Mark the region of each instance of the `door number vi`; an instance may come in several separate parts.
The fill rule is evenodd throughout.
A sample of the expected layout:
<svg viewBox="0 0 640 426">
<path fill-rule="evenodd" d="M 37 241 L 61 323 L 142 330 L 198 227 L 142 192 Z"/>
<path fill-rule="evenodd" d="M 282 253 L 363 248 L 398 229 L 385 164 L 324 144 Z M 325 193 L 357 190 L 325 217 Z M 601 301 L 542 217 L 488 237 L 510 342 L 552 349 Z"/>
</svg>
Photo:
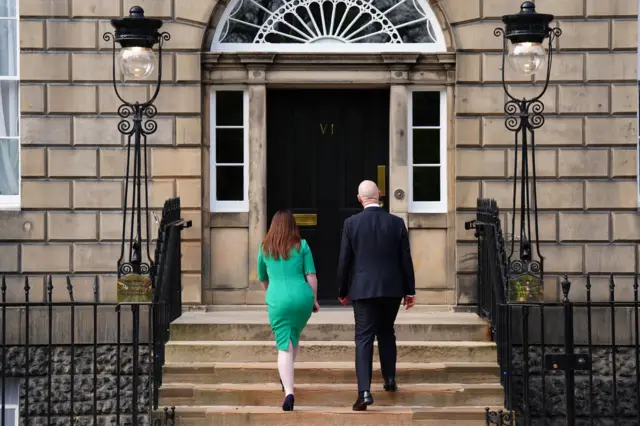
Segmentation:
<svg viewBox="0 0 640 426">
<path fill-rule="evenodd" d="M 334 124 L 330 124 L 330 126 L 329 128 L 329 124 L 320 124 L 320 129 L 322 134 L 324 135 L 326 134 L 328 130 L 330 130 L 330 134 L 331 136 L 334 135 Z"/>
</svg>

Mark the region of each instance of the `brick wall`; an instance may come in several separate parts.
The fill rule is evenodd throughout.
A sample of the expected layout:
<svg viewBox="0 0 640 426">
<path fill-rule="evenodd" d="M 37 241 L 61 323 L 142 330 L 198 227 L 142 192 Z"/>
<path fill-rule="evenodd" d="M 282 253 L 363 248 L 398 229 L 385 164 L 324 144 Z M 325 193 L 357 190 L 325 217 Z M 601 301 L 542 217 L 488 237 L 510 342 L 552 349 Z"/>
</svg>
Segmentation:
<svg viewBox="0 0 640 426">
<path fill-rule="evenodd" d="M 109 19 L 127 15 L 130 7 L 137 4 L 144 8 L 147 16 L 165 19 L 164 30 L 172 33 L 163 60 L 163 85 L 156 103 L 158 111 L 158 131 L 149 138 L 149 159 L 151 172 L 150 203 L 154 209 L 160 209 L 166 198 L 180 195 L 185 218 L 193 221 L 194 227 L 183 232 L 183 302 L 199 303 L 201 296 L 201 126 L 200 52 L 205 31 L 215 1 L 131 0 L 20 0 L 21 43 L 22 117 L 21 126 L 22 212 L 0 212 L 0 273 L 25 274 L 32 276 L 32 287 L 40 287 L 45 274 L 75 274 L 87 279 L 76 281 L 76 300 L 91 299 L 93 279 L 99 278 L 101 300 L 106 301 L 115 299 L 115 273 L 121 234 L 123 183 L 126 160 L 125 142 L 117 130 L 117 101 L 111 83 L 111 45 L 102 39 L 102 33 L 112 30 Z M 124 97 L 133 100 L 145 100 L 149 93 L 150 85 L 134 82 L 123 88 Z M 9 292 L 19 297 L 20 291 Z"/>
<path fill-rule="evenodd" d="M 546 124 L 536 133 L 539 206 L 543 211 L 540 215 L 541 251 L 545 259 L 545 298 L 556 301 L 560 294 L 557 276 L 567 273 L 572 276 L 574 298 L 584 298 L 584 276 L 586 272 L 628 275 L 634 271 L 635 248 L 631 241 L 640 239 L 640 220 L 636 213 L 637 187 L 636 183 L 637 105 L 637 0 L 535 0 L 538 12 L 556 14 L 555 24 L 564 32 L 557 42 L 549 89 L 544 97 Z M 512 183 L 506 180 L 513 175 L 513 133 L 504 128 L 503 107 L 506 99 L 500 84 L 501 39 L 494 37 L 493 28 L 500 26 L 499 15 L 516 13 L 521 2 L 512 0 L 441 0 L 453 27 L 459 52 L 456 127 L 457 159 L 456 164 L 458 299 L 461 304 L 475 301 L 476 248 L 472 231 L 464 231 L 463 222 L 470 219 L 478 196 L 495 198 L 504 212 L 512 206 Z M 540 88 L 520 79 L 507 64 L 507 77 L 510 89 L 519 96 L 531 96 Z M 632 280 L 618 279 L 617 297 L 624 300 L 632 297 Z M 592 290 L 595 298 L 603 300 L 608 297 L 608 281 L 597 279 Z"/>
</svg>

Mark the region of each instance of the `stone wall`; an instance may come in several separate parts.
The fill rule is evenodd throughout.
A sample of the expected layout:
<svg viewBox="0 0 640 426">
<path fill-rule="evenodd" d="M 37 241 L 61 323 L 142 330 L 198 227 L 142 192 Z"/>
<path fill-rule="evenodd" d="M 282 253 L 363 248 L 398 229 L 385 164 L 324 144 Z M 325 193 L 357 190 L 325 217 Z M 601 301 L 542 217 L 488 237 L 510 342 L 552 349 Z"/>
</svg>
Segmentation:
<svg viewBox="0 0 640 426">
<path fill-rule="evenodd" d="M 590 413 L 595 417 L 594 425 L 605 426 L 614 424 L 614 405 L 617 405 L 618 425 L 637 425 L 638 396 L 636 392 L 637 381 L 636 356 L 640 356 L 635 327 L 636 310 L 629 305 L 618 304 L 613 307 L 593 306 L 589 309 L 586 303 L 577 303 L 572 306 L 574 353 L 584 355 L 591 360 L 591 377 L 588 369 L 576 369 L 575 374 L 575 406 L 578 419 L 577 425 L 588 425 Z M 505 358 L 501 362 L 503 371 L 511 371 L 512 377 L 511 388 L 505 386 L 508 397 L 510 388 L 512 407 L 515 411 L 518 426 L 524 419 L 524 402 L 529 401 L 528 408 L 532 426 L 553 425 L 564 425 L 566 412 L 565 377 L 563 371 L 554 371 L 544 362 L 547 355 L 565 353 L 564 307 L 545 305 L 543 317 L 540 308 L 514 304 L 508 309 L 511 325 L 510 346 L 499 349 L 500 353 L 510 354 L 511 370 Z M 614 361 L 615 365 L 615 384 L 617 399 L 614 403 Z M 525 308 L 528 327 L 523 326 Z M 524 377 L 525 367 L 529 375 L 526 382 Z M 568 297 L 573 300 L 573 285 Z M 528 383 L 528 394 L 525 395 L 526 383 Z M 524 353 L 528 353 L 528 360 L 524 360 Z"/>
<path fill-rule="evenodd" d="M 545 299 L 556 300 L 560 297 L 559 275 L 567 273 L 576 286 L 580 285 L 586 272 L 628 276 L 634 272 L 635 245 L 631 242 L 640 239 L 640 219 L 635 212 L 637 200 L 636 170 L 637 146 L 637 24 L 638 2 L 634 0 L 535 0 L 537 11 L 556 15 L 554 23 L 564 32 L 556 43 L 549 89 L 544 98 L 547 123 L 536 133 L 538 188 L 540 223 L 541 252 L 545 259 Z M 464 222 L 473 218 L 477 197 L 495 198 L 503 212 L 511 208 L 513 183 L 507 180 L 513 175 L 513 133 L 504 128 L 503 107 L 506 99 L 501 86 L 501 40 L 493 35 L 494 27 L 502 26 L 499 16 L 518 12 L 520 1 L 506 0 L 442 0 L 442 4 L 453 27 L 458 51 L 458 78 L 456 108 L 456 171 L 458 304 L 474 303 L 477 258 L 473 232 L 464 230 Z M 541 86 L 517 76 L 507 64 L 506 77 L 510 89 L 518 96 L 532 96 Z M 632 296 L 631 281 L 620 278 L 615 298 L 629 300 Z M 606 280 L 595 280 L 592 292 L 596 300 L 608 299 Z M 503 226 L 504 233 L 512 233 L 510 215 L 505 212 Z"/>
<path fill-rule="evenodd" d="M 119 253 L 124 188 L 125 160 L 125 142 L 117 130 L 117 102 L 111 82 L 111 46 L 101 38 L 104 31 L 112 31 L 109 19 L 126 15 L 131 6 L 138 4 L 144 8 L 147 16 L 165 19 L 164 29 L 172 34 L 163 56 L 163 84 L 157 103 L 158 132 L 149 137 L 150 205 L 159 212 L 165 199 L 175 196 L 181 197 L 183 217 L 193 221 L 193 228 L 183 231 L 183 303 L 199 303 L 201 299 L 201 117 L 200 52 L 206 25 L 215 1 L 134 0 L 20 0 L 21 86 L 21 137 L 22 211 L 0 213 L 0 273 L 30 275 L 33 287 L 40 288 L 44 274 L 75 274 L 76 300 L 93 300 L 93 280 L 97 277 L 101 283 L 100 301 L 115 300 L 115 282 L 113 278 Z M 149 83 L 128 82 L 123 89 L 124 97 L 133 100 L 145 100 L 149 94 Z M 10 296 L 20 299 L 21 287 L 9 290 Z M 67 300 L 63 291 L 55 296 Z"/>
<path fill-rule="evenodd" d="M 75 352 L 73 405 L 74 424 L 86 426 L 101 424 L 115 425 L 117 406 L 117 379 L 120 381 L 120 424 L 130 424 L 133 411 L 133 391 L 134 381 L 133 348 L 129 346 L 121 346 L 121 360 L 119 373 L 115 362 L 117 350 L 116 345 L 99 345 L 96 352 L 97 374 L 95 393 L 97 405 L 94 409 L 93 346 L 77 346 Z M 30 347 L 29 354 L 29 372 L 28 391 L 29 425 L 48 425 L 49 404 L 48 397 L 49 376 L 48 372 L 49 352 L 47 347 Z M 71 348 L 67 346 L 54 346 L 51 351 L 52 361 L 51 388 L 51 424 L 57 426 L 69 425 L 71 410 Z M 141 345 L 137 370 L 137 407 L 140 426 L 149 425 L 150 395 L 150 361 L 148 347 Z M 24 346 L 7 346 L 7 361 L 6 378 L 18 379 L 20 383 L 20 411 L 23 422 L 25 417 L 26 389 L 26 350 Z M 94 410 L 98 421 L 94 424 Z"/>
<path fill-rule="evenodd" d="M 637 424 L 638 399 L 636 377 L 636 351 L 631 347 L 618 348 L 616 352 L 616 407 L 614 411 L 614 392 L 612 353 L 611 347 L 602 347 L 594 346 L 592 350 L 592 370 L 591 385 L 588 371 L 575 371 L 575 400 L 577 425 L 590 425 L 590 414 L 595 418 L 593 425 L 600 426 L 617 425 L 631 426 Z M 529 348 L 528 408 L 532 426 L 558 426 L 565 425 L 566 408 L 565 377 L 562 372 L 548 371 L 543 376 L 541 370 L 544 360 L 541 347 L 536 346 Z M 517 347 L 512 350 L 514 372 L 512 394 L 517 424 L 524 420 L 525 382 L 523 376 L 523 347 Z M 545 354 L 565 352 L 561 346 L 545 347 Z M 588 354 L 588 347 L 576 347 L 576 353 Z M 617 414 L 618 423 L 614 423 L 614 418 Z"/>
<path fill-rule="evenodd" d="M 134 366 L 137 372 L 137 409 L 142 421 L 141 425 L 148 424 L 152 369 L 149 344 L 151 337 L 149 310 L 142 305 L 137 311 L 130 307 L 104 304 L 96 307 L 90 306 L 37 306 L 9 308 L 3 314 L 6 318 L 6 324 L 0 323 L 0 336 L 5 347 L 0 349 L 0 387 L 2 376 L 6 377 L 7 401 L 11 402 L 12 387 L 19 383 L 20 407 L 23 418 L 25 414 L 25 405 L 29 407 L 30 425 L 47 425 L 47 415 L 51 412 L 53 425 L 70 425 L 72 393 L 71 380 L 74 385 L 73 393 L 75 425 L 93 425 L 95 389 L 97 424 L 115 424 L 116 413 L 121 412 L 120 424 L 130 424 L 133 404 Z M 119 380 L 120 386 L 120 408 L 117 404 L 117 384 Z M 138 362 L 134 365 L 134 349 L 137 345 L 138 351 Z M 51 410 L 49 410 L 49 378 L 51 378 Z M 138 328 L 134 327 L 134 315 L 138 315 Z M 19 283 L 11 282 L 10 288 L 17 288 Z M 95 349 L 95 371 L 93 341 L 97 342 Z M 117 363 L 118 346 L 121 357 Z M 26 341 L 29 345 L 28 361 Z M 51 373 L 49 373 L 49 360 L 51 360 Z M 96 375 L 96 383 L 94 387 L 94 370 Z"/>
</svg>

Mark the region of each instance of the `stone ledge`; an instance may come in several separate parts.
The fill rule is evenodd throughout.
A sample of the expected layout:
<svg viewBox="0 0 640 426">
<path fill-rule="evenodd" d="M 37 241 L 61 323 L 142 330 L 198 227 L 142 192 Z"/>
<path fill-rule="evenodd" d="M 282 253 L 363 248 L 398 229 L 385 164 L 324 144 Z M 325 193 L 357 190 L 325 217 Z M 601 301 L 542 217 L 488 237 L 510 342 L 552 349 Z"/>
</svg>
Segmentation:
<svg viewBox="0 0 640 426">
<path fill-rule="evenodd" d="M 456 53 L 421 54 L 409 53 L 339 53 L 334 54 L 324 53 L 275 53 L 269 52 L 259 53 L 203 53 L 202 62 L 204 69 L 209 70 L 222 64 L 277 64 L 316 65 L 329 64 L 344 65 L 348 64 L 369 65 L 414 64 L 425 65 L 429 64 L 440 65 L 448 64 L 455 67 Z"/>
</svg>

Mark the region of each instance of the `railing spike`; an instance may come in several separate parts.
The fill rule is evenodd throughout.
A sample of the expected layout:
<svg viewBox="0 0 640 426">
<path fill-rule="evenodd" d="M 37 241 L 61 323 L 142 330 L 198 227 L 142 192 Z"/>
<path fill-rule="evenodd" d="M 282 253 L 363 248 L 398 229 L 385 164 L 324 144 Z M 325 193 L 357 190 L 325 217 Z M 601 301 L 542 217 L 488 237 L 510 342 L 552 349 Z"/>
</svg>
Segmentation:
<svg viewBox="0 0 640 426">
<path fill-rule="evenodd" d="M 99 298 L 99 291 L 98 278 L 96 277 L 94 277 L 93 284 L 93 288 L 94 302 L 98 302 Z"/>
<path fill-rule="evenodd" d="M 615 287 L 615 282 L 614 275 L 612 272 L 610 275 L 610 281 L 609 285 L 610 289 L 614 289 Z"/>
<path fill-rule="evenodd" d="M 7 290 L 6 277 L 4 274 L 2 277 L 1 289 L 2 293 L 2 296 L 3 304 L 6 300 L 6 294 Z"/>
<path fill-rule="evenodd" d="M 51 273 L 48 277 L 47 288 L 47 298 L 49 303 L 52 303 L 53 301 L 52 295 L 53 291 L 53 281 Z"/>
<path fill-rule="evenodd" d="M 569 294 L 571 286 L 571 282 L 568 280 L 568 276 L 569 275 L 565 274 L 561 283 L 564 299 L 563 297 L 563 302 L 568 302 L 569 300 Z"/>
<path fill-rule="evenodd" d="M 615 300 L 615 283 L 614 274 L 612 273 L 610 274 L 609 291 L 609 296 L 610 302 L 614 302 Z"/>
<path fill-rule="evenodd" d="M 67 284 L 67 289 L 69 296 L 71 302 L 74 302 L 73 287 L 71 279 L 69 275 L 68 274 L 66 278 Z"/>
</svg>

